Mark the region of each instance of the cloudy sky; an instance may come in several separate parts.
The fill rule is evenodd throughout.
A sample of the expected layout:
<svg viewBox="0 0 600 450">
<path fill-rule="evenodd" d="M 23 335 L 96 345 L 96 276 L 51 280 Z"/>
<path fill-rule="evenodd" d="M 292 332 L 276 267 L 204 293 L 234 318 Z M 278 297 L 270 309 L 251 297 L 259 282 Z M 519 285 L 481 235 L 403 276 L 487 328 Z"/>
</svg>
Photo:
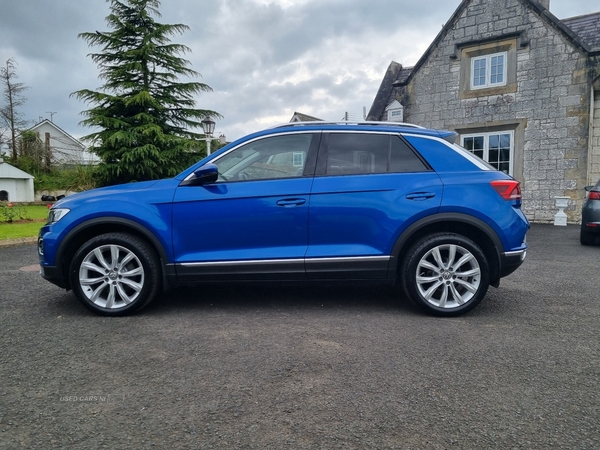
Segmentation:
<svg viewBox="0 0 600 450">
<path fill-rule="evenodd" d="M 369 109 L 387 67 L 392 59 L 406 66 L 415 64 L 459 4 L 458 0 L 162 0 L 160 23 L 183 23 L 191 28 L 184 35 L 173 37 L 173 42 L 188 45 L 192 51 L 185 56 L 202 76 L 200 80 L 214 89 L 197 97 L 197 107 L 216 110 L 225 117 L 217 123 L 216 133 L 223 133 L 232 140 L 259 129 L 289 121 L 295 110 L 327 120 L 341 120 L 346 112 L 354 119 L 362 118 L 363 107 Z M 80 126 L 81 112 L 89 107 L 69 95 L 77 89 L 99 89 L 98 70 L 87 54 L 100 49 L 90 47 L 77 37 L 78 33 L 98 30 L 109 31 L 105 21 L 110 5 L 104 0 L 0 0 L 0 63 L 12 57 L 17 64 L 18 81 L 31 88 L 26 92 L 27 103 L 19 110 L 32 125 L 53 115 L 54 122 L 75 137 L 81 137 L 91 131 Z M 600 10 L 600 0 L 550 0 L 550 10 L 560 19 Z"/>
</svg>

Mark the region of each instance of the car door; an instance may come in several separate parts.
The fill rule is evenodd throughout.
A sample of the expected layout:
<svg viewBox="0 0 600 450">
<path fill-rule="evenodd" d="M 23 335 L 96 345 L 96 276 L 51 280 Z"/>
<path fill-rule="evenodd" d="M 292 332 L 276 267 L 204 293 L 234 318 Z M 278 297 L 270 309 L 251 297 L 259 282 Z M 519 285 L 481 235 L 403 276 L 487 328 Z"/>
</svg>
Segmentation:
<svg viewBox="0 0 600 450">
<path fill-rule="evenodd" d="M 216 183 L 202 186 L 179 186 L 175 193 L 173 209 L 173 244 L 178 278 L 183 281 L 226 279 L 306 278 L 303 259 L 308 246 L 308 214 L 309 198 L 314 172 L 314 157 L 308 158 L 318 147 L 319 134 L 307 133 L 291 133 L 255 139 L 219 156 L 211 161 L 218 167 L 219 177 Z"/>
<path fill-rule="evenodd" d="M 395 134 L 356 132 L 331 132 L 323 135 L 311 197 L 309 212 L 309 245 L 306 257 L 307 278 L 386 278 L 392 247 L 407 224 L 439 208 L 442 197 L 442 184 L 438 176 L 400 136 Z"/>
</svg>

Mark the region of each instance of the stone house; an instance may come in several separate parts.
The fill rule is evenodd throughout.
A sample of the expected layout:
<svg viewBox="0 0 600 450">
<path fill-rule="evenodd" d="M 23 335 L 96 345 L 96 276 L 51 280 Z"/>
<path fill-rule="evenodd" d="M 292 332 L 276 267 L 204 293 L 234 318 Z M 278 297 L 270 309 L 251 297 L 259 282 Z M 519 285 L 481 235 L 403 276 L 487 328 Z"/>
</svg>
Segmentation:
<svg viewBox="0 0 600 450">
<path fill-rule="evenodd" d="M 550 12 L 549 0 L 463 0 L 424 54 L 414 67 L 404 67 L 393 61 L 385 74 L 368 116 L 368 120 L 403 121 L 433 128 L 456 130 L 462 145 L 520 181 L 523 188 L 523 210 L 530 220 L 537 222 L 551 222 L 556 212 L 554 196 L 567 196 L 571 198 L 567 213 L 569 222 L 579 222 L 581 206 L 585 196 L 584 186 L 595 183 L 600 177 L 600 12 L 561 20 Z"/>
</svg>

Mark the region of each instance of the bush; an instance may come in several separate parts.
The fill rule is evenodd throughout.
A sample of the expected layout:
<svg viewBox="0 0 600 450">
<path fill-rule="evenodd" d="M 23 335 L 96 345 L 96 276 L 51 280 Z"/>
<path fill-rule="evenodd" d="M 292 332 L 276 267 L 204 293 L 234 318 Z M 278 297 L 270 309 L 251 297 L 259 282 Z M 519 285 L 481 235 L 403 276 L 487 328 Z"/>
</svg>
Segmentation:
<svg viewBox="0 0 600 450">
<path fill-rule="evenodd" d="M 34 182 L 36 191 L 48 190 L 49 191 L 58 190 L 79 191 L 92 189 L 98 186 L 95 177 L 95 166 L 76 165 L 71 167 L 55 168 L 51 172 L 47 173 L 34 174 L 35 178 Z"/>
<path fill-rule="evenodd" d="M 26 210 L 23 206 L 9 202 L 2 201 L 0 204 L 0 220 L 6 222 L 11 223 L 15 220 L 29 220 L 29 218 Z"/>
<path fill-rule="evenodd" d="M 45 190 L 52 191 L 57 190 L 76 191 L 80 191 L 92 189 L 98 186 L 96 175 L 97 166 L 83 165 L 79 164 L 59 167 L 53 167 L 48 170 L 33 158 L 26 156 L 21 156 L 17 161 L 13 161 L 9 157 L 7 162 L 34 176 L 34 188 L 36 192 Z"/>
</svg>

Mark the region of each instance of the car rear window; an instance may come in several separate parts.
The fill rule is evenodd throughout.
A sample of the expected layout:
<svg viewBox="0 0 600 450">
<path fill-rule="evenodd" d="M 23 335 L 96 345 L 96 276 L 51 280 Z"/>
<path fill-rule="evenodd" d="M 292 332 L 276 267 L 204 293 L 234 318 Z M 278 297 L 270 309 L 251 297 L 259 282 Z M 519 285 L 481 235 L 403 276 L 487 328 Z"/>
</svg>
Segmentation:
<svg viewBox="0 0 600 450">
<path fill-rule="evenodd" d="M 452 144 L 441 139 L 425 137 L 413 135 L 404 135 L 405 139 L 418 151 L 433 168 L 437 172 L 467 171 L 480 170 L 491 170 L 495 171 L 496 169 L 470 152 L 456 144 Z"/>
<path fill-rule="evenodd" d="M 386 134 L 348 133 L 330 133 L 327 150 L 327 163 L 326 174 L 331 175 L 364 174 L 396 172 L 410 172 L 427 171 L 428 167 L 399 136 Z"/>
</svg>

